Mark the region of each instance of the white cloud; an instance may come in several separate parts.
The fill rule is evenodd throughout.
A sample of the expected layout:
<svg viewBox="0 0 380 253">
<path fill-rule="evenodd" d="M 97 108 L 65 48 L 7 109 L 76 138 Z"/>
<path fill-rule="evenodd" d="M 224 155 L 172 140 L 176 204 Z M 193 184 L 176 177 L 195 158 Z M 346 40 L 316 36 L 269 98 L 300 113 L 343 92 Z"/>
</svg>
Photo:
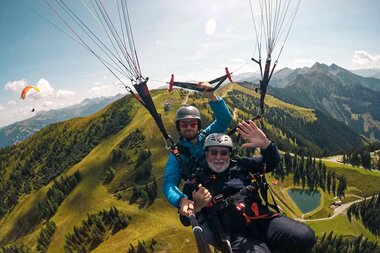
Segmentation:
<svg viewBox="0 0 380 253">
<path fill-rule="evenodd" d="M 40 90 L 40 96 L 45 97 L 50 96 L 54 94 L 54 89 L 47 80 L 42 78 L 37 82 L 37 86 Z"/>
<path fill-rule="evenodd" d="M 52 109 L 54 105 L 54 102 L 50 101 L 44 101 L 44 102 L 41 107 L 45 109 Z"/>
<path fill-rule="evenodd" d="M 89 92 L 91 97 L 109 96 L 114 95 L 123 91 L 120 81 L 110 84 L 96 84 L 96 86 L 91 88 Z"/>
<path fill-rule="evenodd" d="M 371 55 L 367 52 L 363 50 L 358 50 L 354 52 L 352 61 L 354 64 L 363 65 L 370 65 L 379 64 L 380 62 L 380 55 Z"/>
<path fill-rule="evenodd" d="M 21 80 L 12 81 L 5 84 L 5 90 L 10 91 L 21 92 L 21 91 L 27 84 L 26 80 L 25 79 L 21 79 Z"/>
<path fill-rule="evenodd" d="M 101 85 L 103 86 L 98 86 L 91 88 L 90 92 L 97 93 L 98 93 L 109 88 L 108 87 L 107 85 Z"/>
<path fill-rule="evenodd" d="M 21 93 L 21 91 L 25 86 L 30 85 L 34 85 L 38 87 L 39 88 L 39 92 L 38 92 L 33 89 L 32 89 L 28 91 L 27 100 L 31 100 L 32 101 L 37 100 L 48 97 L 54 97 L 60 99 L 60 98 L 64 98 L 75 95 L 75 93 L 71 91 L 67 90 L 61 90 L 55 91 L 55 90 L 50 84 L 48 80 L 41 78 L 36 84 L 32 84 L 28 83 L 25 79 L 18 80 L 9 82 L 5 84 L 5 89 L 6 91 L 10 91 L 18 93 Z"/>
<path fill-rule="evenodd" d="M 0 105 L 0 110 L 1 114 L 0 121 L 0 127 L 18 121 L 20 121 L 35 115 L 32 111 L 33 108 L 37 112 L 45 110 L 55 109 L 65 107 L 79 102 L 79 97 L 73 91 L 67 90 L 60 90 L 56 91 L 49 82 L 48 80 L 42 78 L 36 83 L 30 83 L 24 79 L 8 82 L 5 86 L 5 91 L 10 91 L 17 94 L 13 99 L 4 104 Z M 38 92 L 33 89 L 29 90 L 26 99 L 20 99 L 21 90 L 28 85 L 34 85 L 39 88 L 40 92 Z"/>
<path fill-rule="evenodd" d="M 55 97 L 58 98 L 63 98 L 73 96 L 75 95 L 75 93 L 71 91 L 65 90 L 59 90 L 55 93 Z"/>
</svg>

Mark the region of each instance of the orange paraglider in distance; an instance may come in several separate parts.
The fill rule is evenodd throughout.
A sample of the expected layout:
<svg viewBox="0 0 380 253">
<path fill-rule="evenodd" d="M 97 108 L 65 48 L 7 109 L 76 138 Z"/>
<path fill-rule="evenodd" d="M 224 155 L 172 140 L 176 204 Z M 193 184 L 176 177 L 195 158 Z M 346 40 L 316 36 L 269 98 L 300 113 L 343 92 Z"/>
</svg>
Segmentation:
<svg viewBox="0 0 380 253">
<path fill-rule="evenodd" d="M 21 94 L 21 98 L 24 99 L 25 99 L 26 96 L 29 90 L 32 89 L 32 88 L 38 92 L 40 92 L 39 88 L 37 86 L 33 86 L 29 85 L 31 86 L 27 86 L 22 90 Z"/>
</svg>

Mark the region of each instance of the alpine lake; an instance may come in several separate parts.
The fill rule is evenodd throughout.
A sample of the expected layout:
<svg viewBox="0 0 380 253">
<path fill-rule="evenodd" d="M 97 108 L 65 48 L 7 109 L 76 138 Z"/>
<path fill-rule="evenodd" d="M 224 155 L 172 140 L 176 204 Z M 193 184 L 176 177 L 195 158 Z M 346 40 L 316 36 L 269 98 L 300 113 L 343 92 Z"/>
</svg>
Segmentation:
<svg viewBox="0 0 380 253">
<path fill-rule="evenodd" d="M 293 188 L 288 190 L 288 194 L 300 210 L 304 214 L 312 211 L 317 208 L 320 204 L 321 198 L 321 193 L 318 191 L 306 190 Z"/>
</svg>

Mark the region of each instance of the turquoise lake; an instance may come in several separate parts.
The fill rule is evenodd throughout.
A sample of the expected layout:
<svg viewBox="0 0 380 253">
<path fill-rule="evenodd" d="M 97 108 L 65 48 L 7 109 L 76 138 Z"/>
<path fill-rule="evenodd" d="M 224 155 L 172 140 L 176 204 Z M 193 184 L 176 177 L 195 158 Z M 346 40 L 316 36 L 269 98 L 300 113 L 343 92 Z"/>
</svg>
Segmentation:
<svg viewBox="0 0 380 253">
<path fill-rule="evenodd" d="M 290 189 L 288 192 L 289 195 L 295 203 L 302 213 L 307 213 L 315 209 L 319 206 L 321 200 L 321 196 L 320 192 L 316 191 L 297 189 Z"/>
</svg>

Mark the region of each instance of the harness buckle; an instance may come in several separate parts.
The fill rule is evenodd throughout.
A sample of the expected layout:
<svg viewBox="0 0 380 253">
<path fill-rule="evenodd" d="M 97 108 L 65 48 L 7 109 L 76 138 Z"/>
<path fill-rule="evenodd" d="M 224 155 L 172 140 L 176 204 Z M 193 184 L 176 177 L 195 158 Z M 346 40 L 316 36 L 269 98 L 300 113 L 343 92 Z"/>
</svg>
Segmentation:
<svg viewBox="0 0 380 253">
<path fill-rule="evenodd" d="M 242 202 L 241 202 L 237 204 L 236 207 L 238 211 L 244 210 L 245 208 L 245 204 Z"/>
<path fill-rule="evenodd" d="M 210 207 L 218 203 L 219 202 L 224 201 L 223 195 L 221 194 L 218 195 L 212 198 L 212 200 L 208 203 L 207 207 Z"/>
<path fill-rule="evenodd" d="M 223 201 L 223 196 L 224 195 L 220 194 L 216 196 L 212 199 L 213 204 L 215 204 L 221 201 Z"/>
</svg>

